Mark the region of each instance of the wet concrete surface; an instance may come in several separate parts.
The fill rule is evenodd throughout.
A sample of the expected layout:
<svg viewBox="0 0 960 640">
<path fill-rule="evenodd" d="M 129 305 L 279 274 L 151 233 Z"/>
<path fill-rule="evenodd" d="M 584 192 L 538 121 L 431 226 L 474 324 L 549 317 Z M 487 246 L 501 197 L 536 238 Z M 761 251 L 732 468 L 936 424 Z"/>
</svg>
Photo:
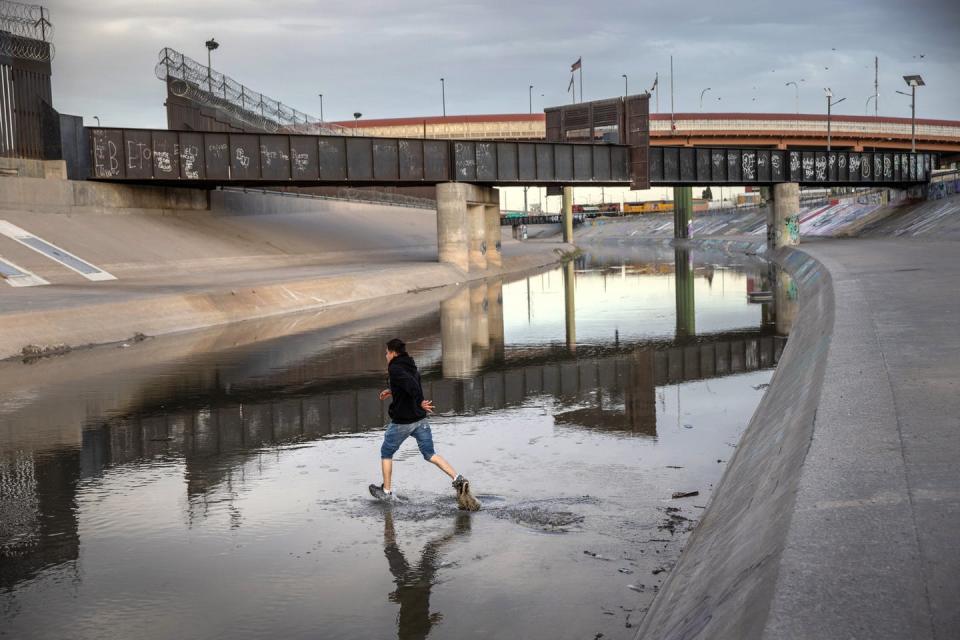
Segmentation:
<svg viewBox="0 0 960 640">
<path fill-rule="evenodd" d="M 392 317 L 388 309 L 363 325 L 336 327 L 147 363 L 137 359 L 137 349 L 159 349 L 166 337 L 115 350 L 115 366 L 105 366 L 101 352 L 67 354 L 40 383 L 0 391 L 0 637 L 234 637 L 425 638 L 630 637 L 682 549 L 765 389 L 785 339 L 777 335 L 771 305 L 747 304 L 747 290 L 768 287 L 769 268 L 762 261 L 683 253 L 684 296 L 677 296 L 676 253 L 662 248 L 618 258 L 598 251 L 572 265 L 511 282 L 473 283 L 424 300 L 423 312 Z M 396 457 L 395 483 L 401 499 L 389 508 L 367 497 L 366 484 L 377 480 L 385 407 L 375 396 L 384 385 L 382 342 L 396 334 L 405 337 L 439 411 L 432 421 L 436 449 L 469 479 L 484 508 L 478 513 L 459 512 L 448 481 L 407 442 Z M 0 362 L 0 376 L 11 379 L 37 365 Z M 450 309 L 469 309 L 467 324 Z M 699 495 L 673 500 L 675 491 Z"/>
</svg>

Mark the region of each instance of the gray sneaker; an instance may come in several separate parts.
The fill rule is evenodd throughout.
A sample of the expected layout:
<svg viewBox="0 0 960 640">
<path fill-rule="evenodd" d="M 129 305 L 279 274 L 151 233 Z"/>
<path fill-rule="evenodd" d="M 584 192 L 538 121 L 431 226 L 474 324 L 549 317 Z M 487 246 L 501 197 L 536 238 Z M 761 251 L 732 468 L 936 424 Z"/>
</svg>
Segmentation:
<svg viewBox="0 0 960 640">
<path fill-rule="evenodd" d="M 468 481 L 459 473 L 455 478 L 452 483 L 452 487 L 459 492 L 462 487 Z"/>
<path fill-rule="evenodd" d="M 369 491 L 372 497 L 378 500 L 389 502 L 392 502 L 395 498 L 395 494 L 392 492 L 388 493 L 383 489 L 383 485 L 377 485 L 371 484 L 369 487 Z"/>
</svg>

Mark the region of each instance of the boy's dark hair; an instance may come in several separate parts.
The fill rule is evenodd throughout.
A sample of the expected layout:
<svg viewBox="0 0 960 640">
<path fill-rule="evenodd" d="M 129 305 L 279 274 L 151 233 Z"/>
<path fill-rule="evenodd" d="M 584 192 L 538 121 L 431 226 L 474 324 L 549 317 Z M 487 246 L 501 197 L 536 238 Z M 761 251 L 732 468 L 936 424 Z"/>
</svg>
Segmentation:
<svg viewBox="0 0 960 640">
<path fill-rule="evenodd" d="M 398 338 L 394 338 L 387 342 L 386 346 L 388 350 L 398 354 L 399 355 L 406 355 L 406 346 L 404 342 Z"/>
</svg>

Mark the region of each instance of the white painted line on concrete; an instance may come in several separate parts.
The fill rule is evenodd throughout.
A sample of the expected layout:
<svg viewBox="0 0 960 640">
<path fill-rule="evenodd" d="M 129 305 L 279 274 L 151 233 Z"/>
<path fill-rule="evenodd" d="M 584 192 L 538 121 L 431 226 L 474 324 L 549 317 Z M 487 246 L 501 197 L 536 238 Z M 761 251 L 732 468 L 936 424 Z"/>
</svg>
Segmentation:
<svg viewBox="0 0 960 640">
<path fill-rule="evenodd" d="M 71 253 L 15 225 L 4 220 L 0 220 L 0 233 L 76 272 L 91 281 L 116 280 L 115 276 L 83 260 Z"/>
<path fill-rule="evenodd" d="M 12 287 L 22 287 L 48 285 L 49 282 L 31 272 L 0 256 L 0 278 Z"/>
</svg>

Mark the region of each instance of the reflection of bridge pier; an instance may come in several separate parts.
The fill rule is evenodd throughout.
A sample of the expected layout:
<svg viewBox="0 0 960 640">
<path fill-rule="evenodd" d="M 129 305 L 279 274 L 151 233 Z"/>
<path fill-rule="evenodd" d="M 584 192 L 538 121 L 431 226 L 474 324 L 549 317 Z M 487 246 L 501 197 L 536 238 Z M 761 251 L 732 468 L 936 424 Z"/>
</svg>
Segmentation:
<svg viewBox="0 0 960 640">
<path fill-rule="evenodd" d="M 676 317 L 676 337 L 681 338 L 690 337 L 696 335 L 694 278 L 694 271 L 689 249 L 677 247 L 675 251 L 675 295 Z"/>
<path fill-rule="evenodd" d="M 464 288 L 440 304 L 441 322 L 442 364 L 442 370 L 444 377 L 453 378 L 462 378 L 470 375 L 472 364 L 471 320 L 470 316 L 471 308 L 470 289 Z"/>
<path fill-rule="evenodd" d="M 505 344 L 503 309 L 502 281 L 496 280 L 487 284 L 489 347 L 491 359 L 498 362 L 503 360 Z"/>
<path fill-rule="evenodd" d="M 463 288 L 440 304 L 441 326 L 442 371 L 445 378 L 466 378 L 492 360 L 502 360 L 504 353 L 504 331 L 502 293 L 502 283 L 498 281 L 490 283 L 479 282 Z"/>
<path fill-rule="evenodd" d="M 564 264 L 563 271 L 565 314 L 566 344 L 568 349 L 572 351 L 576 349 L 576 330 L 575 307 L 575 271 L 573 261 L 568 261 Z"/>
<path fill-rule="evenodd" d="M 488 312 L 487 288 L 484 282 L 471 285 L 470 290 L 470 313 L 472 353 L 472 363 L 474 369 L 481 367 L 486 361 L 490 343 L 490 334 Z"/>
</svg>

